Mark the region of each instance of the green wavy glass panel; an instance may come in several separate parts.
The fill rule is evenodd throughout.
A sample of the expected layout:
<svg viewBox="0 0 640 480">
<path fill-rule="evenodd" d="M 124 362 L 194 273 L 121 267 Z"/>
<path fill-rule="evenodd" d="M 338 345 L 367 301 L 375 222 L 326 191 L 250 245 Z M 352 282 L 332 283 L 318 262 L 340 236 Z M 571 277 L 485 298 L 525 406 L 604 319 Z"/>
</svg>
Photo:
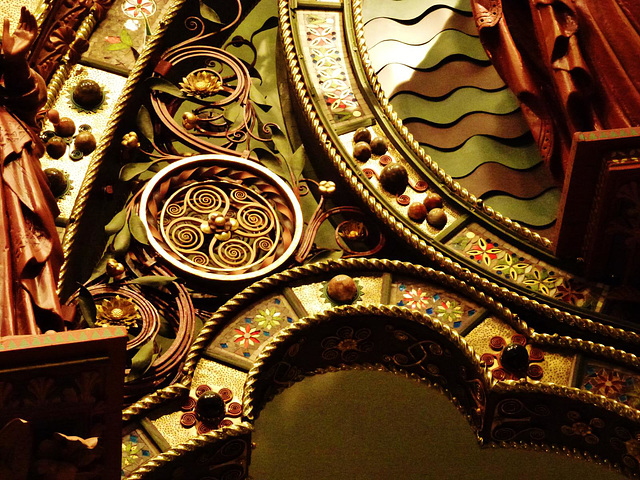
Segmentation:
<svg viewBox="0 0 640 480">
<path fill-rule="evenodd" d="M 363 7 L 363 18 L 365 23 L 374 18 L 384 17 L 402 20 L 410 20 L 420 16 L 424 12 L 432 7 L 446 7 L 457 10 L 471 13 L 471 6 L 469 0 L 441 0 L 436 2 L 432 1 L 416 0 L 365 0 Z"/>
<path fill-rule="evenodd" d="M 535 144 L 531 142 L 518 146 L 506 145 L 493 138 L 478 135 L 471 138 L 461 147 L 457 151 L 444 152 L 423 144 L 420 145 L 426 153 L 430 155 L 433 160 L 450 175 L 455 178 L 460 178 L 469 174 L 482 164 L 490 161 L 499 163 L 513 169 L 524 170 L 531 168 L 542 161 Z"/>
<path fill-rule="evenodd" d="M 403 120 L 409 118 L 423 119 L 428 122 L 442 125 L 452 123 L 471 112 L 482 112 L 501 115 L 511 113 L 519 109 L 519 103 L 511 91 L 506 88 L 495 92 L 488 92 L 472 87 L 464 87 L 455 91 L 448 97 L 442 100 L 429 100 L 415 95 L 402 93 L 392 99 L 391 103 L 395 111 Z"/>
<path fill-rule="evenodd" d="M 388 64 L 397 63 L 409 66 L 416 69 L 426 69 L 433 68 L 448 57 L 454 55 L 463 55 L 469 59 L 487 63 L 489 60 L 479 39 L 455 30 L 445 30 L 435 37 L 430 42 L 420 45 L 408 45 L 394 40 L 382 41 L 368 51 L 371 58 L 373 67 L 377 71 Z"/>
<path fill-rule="evenodd" d="M 561 193 L 558 188 L 552 188 L 543 193 L 538 197 L 530 199 L 520 199 L 505 195 L 498 194 L 493 196 L 489 196 L 484 199 L 484 203 L 508 217 L 515 219 L 520 222 L 535 227 L 541 227 L 551 224 L 556 218 Z"/>
</svg>

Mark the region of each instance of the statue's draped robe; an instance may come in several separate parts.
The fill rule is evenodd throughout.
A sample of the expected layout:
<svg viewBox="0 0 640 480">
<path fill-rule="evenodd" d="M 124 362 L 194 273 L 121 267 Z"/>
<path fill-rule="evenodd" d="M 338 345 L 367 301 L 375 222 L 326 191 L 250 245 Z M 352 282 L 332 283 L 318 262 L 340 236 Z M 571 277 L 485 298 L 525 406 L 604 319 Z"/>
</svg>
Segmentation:
<svg viewBox="0 0 640 480">
<path fill-rule="evenodd" d="M 59 269 L 62 262 L 62 250 L 54 222 L 58 210 L 39 161 L 43 146 L 31 129 L 4 107 L 0 106 L 0 315 L 0 335 L 36 334 L 49 329 L 63 329 L 62 311 L 56 291 Z M 32 73 L 31 85 L 26 85 L 27 92 L 22 95 L 12 96 L 4 103 L 10 103 L 23 111 L 36 110 L 41 105 L 43 82 L 36 82 Z"/>
<path fill-rule="evenodd" d="M 471 0 L 481 39 L 495 67 L 522 103 L 524 113 L 543 157 L 557 173 L 567 169 L 572 138 L 575 132 L 640 126 L 640 9 L 640 1 L 631 0 Z"/>
</svg>

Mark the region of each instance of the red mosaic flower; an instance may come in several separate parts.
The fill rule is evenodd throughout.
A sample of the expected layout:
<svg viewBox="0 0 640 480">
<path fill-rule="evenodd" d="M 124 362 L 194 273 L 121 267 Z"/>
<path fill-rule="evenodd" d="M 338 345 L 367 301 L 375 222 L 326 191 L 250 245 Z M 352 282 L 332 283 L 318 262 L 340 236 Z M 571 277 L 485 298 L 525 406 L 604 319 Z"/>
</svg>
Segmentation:
<svg viewBox="0 0 640 480">
<path fill-rule="evenodd" d="M 249 325 L 244 326 L 239 328 L 235 328 L 234 342 L 239 344 L 243 346 L 244 348 L 248 348 L 253 345 L 260 343 L 259 337 L 261 330 L 254 328 Z"/>
<path fill-rule="evenodd" d="M 577 306 L 580 301 L 584 300 L 588 292 L 586 286 L 577 282 L 572 279 L 565 279 L 562 284 L 557 287 L 554 297 L 566 302 Z"/>
<path fill-rule="evenodd" d="M 409 290 L 405 290 L 403 297 L 403 301 L 406 306 L 413 309 L 425 309 L 431 300 L 430 296 L 423 292 L 422 288 L 417 289 L 413 288 Z"/>
<path fill-rule="evenodd" d="M 482 238 L 478 238 L 478 243 L 471 248 L 467 253 L 471 258 L 477 261 L 483 261 L 488 267 L 491 263 L 491 261 L 497 258 L 497 254 L 501 253 L 502 251 L 495 243 L 489 242 Z"/>
<path fill-rule="evenodd" d="M 626 378 L 619 373 L 602 369 L 598 373 L 595 377 L 591 378 L 590 382 L 593 386 L 592 392 L 594 393 L 603 395 L 609 397 L 614 397 L 619 395 L 626 386 Z"/>
<path fill-rule="evenodd" d="M 125 0 L 122 5 L 122 10 L 125 15 L 131 18 L 148 17 L 154 14 L 156 10 L 156 3 L 152 0 Z"/>
</svg>

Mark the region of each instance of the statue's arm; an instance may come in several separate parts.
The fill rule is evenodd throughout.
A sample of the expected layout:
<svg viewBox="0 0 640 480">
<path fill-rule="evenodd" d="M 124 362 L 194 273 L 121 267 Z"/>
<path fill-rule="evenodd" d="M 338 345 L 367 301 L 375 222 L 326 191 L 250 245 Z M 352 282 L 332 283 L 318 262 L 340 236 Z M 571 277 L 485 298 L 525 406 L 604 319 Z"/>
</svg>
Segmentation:
<svg viewBox="0 0 640 480">
<path fill-rule="evenodd" d="M 37 33 L 37 23 L 35 17 L 23 6 L 18 26 L 12 36 L 9 31 L 10 26 L 9 19 L 5 19 L 3 27 L 2 48 L 6 65 L 4 77 L 5 82 L 5 86 L 10 92 L 23 93 L 33 88 L 33 81 L 31 77 L 31 72 L 27 62 L 27 55 L 30 47 L 34 40 Z"/>
<path fill-rule="evenodd" d="M 471 0 L 472 8 L 482 43 L 495 68 L 511 89 L 521 101 L 528 103 L 534 101 L 531 97 L 537 90 L 536 84 L 515 43 L 503 14 L 502 0 Z"/>
<path fill-rule="evenodd" d="M 5 19 L 3 27 L 2 40 L 2 51 L 5 61 L 4 76 L 3 74 L 6 96 L 5 103 L 10 107 L 11 111 L 28 123 L 32 123 L 34 115 L 43 104 L 46 94 L 46 87 L 41 77 L 29 67 L 27 60 L 28 51 L 37 34 L 37 23 L 35 17 L 23 6 L 18 26 L 12 35 L 9 31 L 9 20 Z"/>
</svg>

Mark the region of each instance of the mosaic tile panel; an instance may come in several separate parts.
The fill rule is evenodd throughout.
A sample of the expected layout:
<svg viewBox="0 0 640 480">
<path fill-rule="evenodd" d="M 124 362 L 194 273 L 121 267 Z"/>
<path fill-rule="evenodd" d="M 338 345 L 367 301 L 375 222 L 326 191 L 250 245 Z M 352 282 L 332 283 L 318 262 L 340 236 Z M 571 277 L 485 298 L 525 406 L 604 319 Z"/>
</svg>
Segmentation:
<svg viewBox="0 0 640 480">
<path fill-rule="evenodd" d="M 500 351 L 510 343 L 517 343 L 526 347 L 528 351 L 530 361 L 526 376 L 531 380 L 538 380 L 548 383 L 554 383 L 560 385 L 571 386 L 572 373 L 576 359 L 576 355 L 566 355 L 548 351 L 531 344 L 523 335 L 517 333 L 512 327 L 500 320 L 492 317 L 486 319 L 465 336 L 465 340 L 470 344 L 489 368 L 494 378 L 498 380 L 516 380 L 517 376 L 502 367 L 500 360 Z"/>
<path fill-rule="evenodd" d="M 121 478 L 124 478 L 151 459 L 160 453 L 146 433 L 139 425 L 134 425 L 126 429 L 122 439 L 122 463 Z"/>
<path fill-rule="evenodd" d="M 640 410 L 640 375 L 633 372 L 609 365 L 594 361 L 588 361 L 585 366 L 583 376 L 578 385 L 581 388 L 596 394 L 602 395 Z"/>
<path fill-rule="evenodd" d="M 358 119 L 365 113 L 364 104 L 358 96 L 350 78 L 350 72 L 347 64 L 342 32 L 342 16 L 341 12 L 313 11 L 298 10 L 298 27 L 301 44 L 301 56 L 309 71 L 309 76 L 318 95 L 324 102 L 323 109 L 336 125 Z"/>
<path fill-rule="evenodd" d="M 275 334 L 292 323 L 298 318 L 289 304 L 282 295 L 277 295 L 256 303 L 233 319 L 206 350 L 209 355 L 248 370 L 264 347 Z"/>
<path fill-rule="evenodd" d="M 156 28 L 158 22 L 172 3 L 170 0 L 116 0 L 108 12 L 106 17 L 98 26 L 91 37 L 89 49 L 82 58 L 85 62 L 110 65 L 110 67 L 126 71 L 130 70 L 141 52 L 147 39 Z"/>
<path fill-rule="evenodd" d="M 330 278 L 322 282 L 313 283 L 291 288 L 294 292 L 306 310 L 309 315 L 315 315 L 323 312 L 336 306 L 326 294 L 326 286 Z M 353 305 L 368 304 L 380 304 L 382 296 L 382 276 L 369 276 L 367 277 L 353 277 L 358 288 L 358 292 L 356 300 L 352 303 Z"/>
<path fill-rule="evenodd" d="M 206 391 L 211 390 L 219 393 L 225 401 L 227 413 L 219 426 L 222 426 L 240 422 L 242 411 L 241 405 L 244 385 L 247 376 L 245 372 L 220 364 L 214 361 L 203 358 L 198 363 L 192 381 L 189 398 L 174 411 L 161 413 L 155 418 L 150 419 L 153 425 L 164 438 L 172 447 L 218 427 L 218 426 L 205 424 L 197 419 L 195 415 L 195 406 L 197 398 Z"/>
<path fill-rule="evenodd" d="M 463 331 L 477 319 L 480 314 L 485 311 L 482 307 L 457 294 L 446 290 L 441 286 L 423 282 L 419 282 L 408 278 L 400 279 L 392 284 L 390 301 L 392 305 L 402 306 L 420 311 L 427 314 L 458 331 Z"/>
<path fill-rule="evenodd" d="M 86 66 L 77 65 L 72 70 L 53 107 L 59 111 L 61 117 L 68 117 L 74 120 L 77 134 L 79 127 L 85 125 L 89 126 L 98 143 L 117 100 L 127 79 L 124 77 Z M 73 150 L 73 143 L 71 143 L 62 157 L 58 159 L 53 159 L 46 153 L 41 159 L 42 168 L 56 168 L 63 171 L 68 176 L 69 186 L 68 191 L 58 199 L 58 206 L 60 210 L 59 218 L 64 222 L 69 218 L 79 190 L 94 153 L 87 155 L 75 160 L 69 156 Z M 103 89 L 105 96 L 103 103 L 93 111 L 80 110 L 71 100 L 73 90 L 78 82 L 85 79 L 95 80 Z M 52 126 L 47 120 L 43 127 L 43 132 L 52 130 Z"/>
<path fill-rule="evenodd" d="M 517 248 L 504 242 L 476 224 L 471 224 L 446 243 L 450 247 L 455 251 L 473 261 L 480 267 L 510 282 L 559 301 L 578 307 L 594 311 L 600 311 L 604 302 L 603 291 L 603 286 L 599 284 L 588 284 L 564 271 L 537 259 Z"/>
</svg>

